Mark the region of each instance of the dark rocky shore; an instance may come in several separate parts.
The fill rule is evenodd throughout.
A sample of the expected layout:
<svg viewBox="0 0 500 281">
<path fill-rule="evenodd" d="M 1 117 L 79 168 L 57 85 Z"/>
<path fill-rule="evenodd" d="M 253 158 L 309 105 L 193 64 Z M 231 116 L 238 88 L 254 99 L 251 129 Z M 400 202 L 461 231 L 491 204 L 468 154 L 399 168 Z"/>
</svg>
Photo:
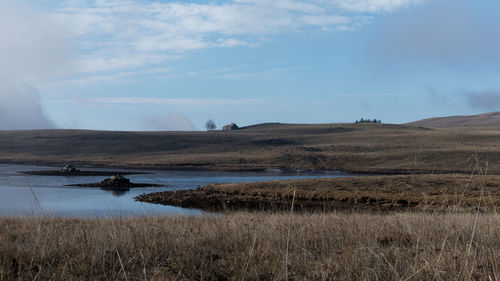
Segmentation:
<svg viewBox="0 0 500 281">
<path fill-rule="evenodd" d="M 25 171 L 20 173 L 33 175 L 54 176 L 118 176 L 122 175 L 141 174 L 149 174 L 146 172 L 134 172 L 112 171 L 82 171 L 78 168 L 71 164 L 63 166 L 60 170 L 52 170 L 30 171 Z"/>
<path fill-rule="evenodd" d="M 210 211 L 241 211 L 254 210 L 279 211 L 290 210 L 292 198 L 268 198 L 256 196 L 252 197 L 245 196 L 231 195 L 221 192 L 211 192 L 201 188 L 193 190 L 182 190 L 150 193 L 140 195 L 134 198 L 137 201 L 165 205 L 169 205 L 187 208 L 192 208 Z M 294 202 L 294 209 L 298 211 L 302 210 L 306 211 L 339 209 L 339 204 L 333 205 L 334 201 L 328 200 L 315 201 L 303 200 L 298 200 Z M 349 208 L 349 202 L 343 202 L 344 208 Z"/>
<path fill-rule="evenodd" d="M 166 185 L 151 184 L 149 183 L 136 183 L 130 182 L 130 180 L 120 175 L 113 175 L 111 178 L 103 180 L 103 181 L 95 183 L 90 183 L 76 184 L 68 185 L 66 186 L 87 187 L 99 187 L 106 190 L 127 190 L 131 188 L 157 187 L 162 187 Z"/>
</svg>

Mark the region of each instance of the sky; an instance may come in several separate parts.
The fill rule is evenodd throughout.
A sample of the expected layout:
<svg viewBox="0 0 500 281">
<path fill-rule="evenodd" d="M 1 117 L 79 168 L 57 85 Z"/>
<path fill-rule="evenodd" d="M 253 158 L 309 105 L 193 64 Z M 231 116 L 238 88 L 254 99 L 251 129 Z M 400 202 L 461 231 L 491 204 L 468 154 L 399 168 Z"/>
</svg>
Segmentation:
<svg viewBox="0 0 500 281">
<path fill-rule="evenodd" d="M 117 130 L 204 130 L 206 120 L 213 119 L 219 128 L 233 121 L 241 126 L 267 122 L 300 123 L 321 123 L 352 122 L 361 118 L 380 119 L 385 123 L 403 123 L 436 116 L 467 115 L 500 110 L 500 0 L 213 0 L 171 1 L 149 0 L 22 0 L 18 1 L 0 0 L 0 129 L 40 129 L 51 128 Z"/>
</svg>

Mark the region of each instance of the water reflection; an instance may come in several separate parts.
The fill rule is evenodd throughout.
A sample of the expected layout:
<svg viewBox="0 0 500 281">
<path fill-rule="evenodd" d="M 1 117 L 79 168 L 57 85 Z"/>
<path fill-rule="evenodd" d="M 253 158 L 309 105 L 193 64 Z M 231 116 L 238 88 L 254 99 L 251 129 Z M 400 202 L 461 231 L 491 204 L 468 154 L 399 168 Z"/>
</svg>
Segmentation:
<svg viewBox="0 0 500 281">
<path fill-rule="evenodd" d="M 331 172 L 327 173 L 303 173 L 299 175 L 292 173 L 284 173 L 279 171 L 265 172 L 209 172 L 187 171 L 148 171 L 153 174 L 143 175 L 130 175 L 131 181 L 136 182 L 168 185 L 161 187 L 133 188 L 129 190 L 103 190 L 99 188 L 79 187 L 71 187 L 67 185 L 102 181 L 105 177 L 94 176 L 84 177 L 80 176 L 68 177 L 27 175 L 18 173 L 18 171 L 51 169 L 55 168 L 23 165 L 0 165 L 0 215 L 41 215 L 40 207 L 45 213 L 56 216 L 73 217 L 126 216 L 137 215 L 196 215 L 203 214 L 202 210 L 197 210 L 152 204 L 134 201 L 134 197 L 145 193 L 164 191 L 193 189 L 211 183 L 228 183 L 323 177 L 343 177 L 352 175 Z M 93 170 L 111 170 L 91 168 Z"/>
<path fill-rule="evenodd" d="M 111 190 L 111 193 L 112 195 L 117 197 L 122 196 L 126 194 L 131 190 L 129 189 L 121 189 L 119 190 Z"/>
</svg>

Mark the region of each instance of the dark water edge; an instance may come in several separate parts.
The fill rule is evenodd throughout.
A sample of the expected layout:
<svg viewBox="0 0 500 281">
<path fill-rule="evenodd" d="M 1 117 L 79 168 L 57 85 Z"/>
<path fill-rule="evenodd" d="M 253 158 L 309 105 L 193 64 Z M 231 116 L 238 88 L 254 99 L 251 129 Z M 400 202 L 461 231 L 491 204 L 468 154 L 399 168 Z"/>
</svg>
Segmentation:
<svg viewBox="0 0 500 281">
<path fill-rule="evenodd" d="M 29 175 L 48 176 L 104 176 L 123 175 L 146 174 L 153 174 L 150 172 L 143 172 L 119 171 L 98 171 L 84 170 L 76 172 L 62 172 L 59 170 L 40 170 L 38 171 L 21 171 L 20 173 Z"/>
</svg>

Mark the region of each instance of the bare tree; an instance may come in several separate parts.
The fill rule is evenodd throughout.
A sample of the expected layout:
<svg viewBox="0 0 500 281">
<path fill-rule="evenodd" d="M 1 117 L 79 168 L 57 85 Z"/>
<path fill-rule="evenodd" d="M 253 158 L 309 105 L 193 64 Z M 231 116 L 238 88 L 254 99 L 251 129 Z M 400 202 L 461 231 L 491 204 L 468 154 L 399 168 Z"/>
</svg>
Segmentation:
<svg viewBox="0 0 500 281">
<path fill-rule="evenodd" d="M 206 122 L 205 126 L 207 130 L 207 131 L 211 131 L 216 129 L 216 123 L 211 119 L 210 119 Z"/>
</svg>

